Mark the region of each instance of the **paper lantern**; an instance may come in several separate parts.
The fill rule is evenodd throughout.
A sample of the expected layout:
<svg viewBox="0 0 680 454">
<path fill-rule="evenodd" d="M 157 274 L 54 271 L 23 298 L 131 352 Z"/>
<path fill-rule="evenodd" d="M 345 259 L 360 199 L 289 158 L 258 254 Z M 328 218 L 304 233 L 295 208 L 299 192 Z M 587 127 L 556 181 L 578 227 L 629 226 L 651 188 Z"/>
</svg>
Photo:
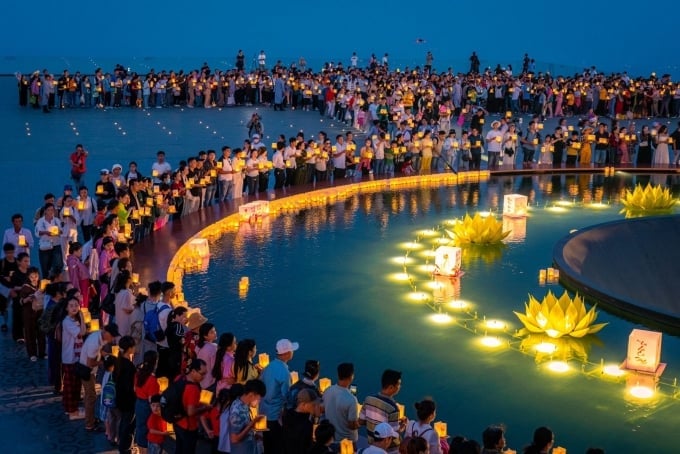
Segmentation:
<svg viewBox="0 0 680 454">
<path fill-rule="evenodd" d="M 68 207 L 64 207 L 62 211 L 62 215 L 65 217 L 71 216 L 71 209 Z"/>
<path fill-rule="evenodd" d="M 131 278 L 133 283 L 138 284 L 139 282 L 139 273 L 132 273 Z"/>
<path fill-rule="evenodd" d="M 239 213 L 241 220 L 245 221 L 249 221 L 253 216 L 268 216 L 270 211 L 269 202 L 267 201 L 255 201 L 239 206 Z"/>
<path fill-rule="evenodd" d="M 265 416 L 263 415 L 258 415 L 255 419 L 255 424 L 254 429 L 258 431 L 263 431 L 267 430 L 267 420 Z"/>
<path fill-rule="evenodd" d="M 403 419 L 405 416 L 405 406 L 402 404 L 397 403 L 396 405 L 398 409 L 399 415 L 399 419 Z"/>
<path fill-rule="evenodd" d="M 263 369 L 269 365 L 270 361 L 269 355 L 266 353 L 260 353 L 258 356 L 258 362 L 259 366 Z"/>
<path fill-rule="evenodd" d="M 98 331 L 100 328 L 99 320 L 97 319 L 92 319 L 90 323 L 90 332 Z"/>
<path fill-rule="evenodd" d="M 660 363 L 662 336 L 663 333 L 638 329 L 633 329 L 629 336 L 627 355 L 624 365 L 625 369 L 633 370 L 653 374 L 659 372 L 661 366 L 666 367 Z"/>
<path fill-rule="evenodd" d="M 351 440 L 347 439 L 342 439 L 340 442 L 340 454 L 354 454 L 354 448 L 353 443 Z"/>
<path fill-rule="evenodd" d="M 50 235 L 55 236 L 57 236 L 59 233 L 59 227 L 57 226 L 50 226 L 48 230 Z"/>
<path fill-rule="evenodd" d="M 202 404 L 206 405 L 210 405 L 212 400 L 213 393 L 211 391 L 203 389 L 202 391 L 201 389 L 199 401 Z"/>
<path fill-rule="evenodd" d="M 504 197 L 503 214 L 504 216 L 515 217 L 526 217 L 527 213 L 528 197 L 523 195 L 517 194 L 506 194 Z"/>
<path fill-rule="evenodd" d="M 168 212 L 169 214 L 173 214 L 177 213 L 177 210 L 175 205 L 172 205 L 168 206 Z"/>
<path fill-rule="evenodd" d="M 99 183 L 96 187 L 95 193 L 98 195 L 100 195 L 104 194 L 104 186 L 100 184 Z"/>
<path fill-rule="evenodd" d="M 25 235 L 18 235 L 18 246 L 22 247 L 26 247 L 27 245 L 27 243 Z"/>
<path fill-rule="evenodd" d="M 434 423 L 434 428 L 435 432 L 439 435 L 440 438 L 444 438 L 448 436 L 447 431 L 447 423 L 439 421 Z"/>
<path fill-rule="evenodd" d="M 189 242 L 189 247 L 192 255 L 197 256 L 201 258 L 209 257 L 210 253 L 209 247 L 208 240 L 204 238 L 195 238 Z"/>
<path fill-rule="evenodd" d="M 159 386 L 159 392 L 161 393 L 167 389 L 169 385 L 169 381 L 167 377 L 160 377 L 156 379 Z"/>
<path fill-rule="evenodd" d="M 434 267 L 435 266 L 434 274 L 441 276 L 456 276 L 460 271 L 462 259 L 462 252 L 461 248 L 449 246 L 440 246 L 435 251 Z"/>
<path fill-rule="evenodd" d="M 320 378 L 319 381 L 319 388 L 322 393 L 331 386 L 331 380 L 328 378 Z"/>
<path fill-rule="evenodd" d="M 82 310 L 83 323 L 88 324 L 90 323 L 92 319 L 91 315 L 89 311 Z"/>
<path fill-rule="evenodd" d="M 48 279 L 42 279 L 40 282 L 40 289 L 41 291 L 45 291 L 46 287 L 50 282 L 50 280 Z"/>
<path fill-rule="evenodd" d="M 85 209 L 85 202 L 81 200 L 77 202 L 77 209 L 81 211 Z"/>
<path fill-rule="evenodd" d="M 552 450 L 552 454 L 567 454 L 567 452 L 566 448 L 560 447 L 553 447 Z"/>
<path fill-rule="evenodd" d="M 119 356 L 120 348 L 118 345 L 115 345 L 111 346 L 111 352 L 112 356 L 118 357 Z"/>
<path fill-rule="evenodd" d="M 291 371 L 290 374 L 291 386 L 299 381 L 299 375 L 297 371 Z"/>
</svg>

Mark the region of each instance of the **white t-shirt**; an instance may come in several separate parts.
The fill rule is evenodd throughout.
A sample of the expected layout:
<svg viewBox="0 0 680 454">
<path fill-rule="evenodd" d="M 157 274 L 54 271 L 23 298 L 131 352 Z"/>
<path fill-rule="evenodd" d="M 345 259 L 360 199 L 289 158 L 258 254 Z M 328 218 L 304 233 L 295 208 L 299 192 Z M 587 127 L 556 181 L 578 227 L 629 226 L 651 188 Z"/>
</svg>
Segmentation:
<svg viewBox="0 0 680 454">
<path fill-rule="evenodd" d="M 405 437 L 413 437 L 415 433 L 426 440 L 429 446 L 430 450 L 429 449 L 430 454 L 442 454 L 440 442 L 440 437 L 430 424 L 421 424 L 417 421 L 408 421 L 405 432 Z"/>
<path fill-rule="evenodd" d="M 102 331 L 97 331 L 90 334 L 84 341 L 81 352 L 79 362 L 84 365 L 87 366 L 88 359 L 96 359 L 98 362 L 101 358 L 101 350 L 104 344 L 102 336 Z M 92 368 L 92 374 L 96 376 L 97 370 L 97 366 Z"/>
</svg>

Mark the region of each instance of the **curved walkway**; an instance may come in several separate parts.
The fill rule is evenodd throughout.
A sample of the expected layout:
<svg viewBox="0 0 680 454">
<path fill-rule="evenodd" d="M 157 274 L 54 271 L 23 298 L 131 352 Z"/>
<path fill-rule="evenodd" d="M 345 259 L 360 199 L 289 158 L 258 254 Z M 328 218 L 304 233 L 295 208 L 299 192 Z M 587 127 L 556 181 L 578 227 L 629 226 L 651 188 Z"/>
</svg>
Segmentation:
<svg viewBox="0 0 680 454">
<path fill-rule="evenodd" d="M 555 265 L 560 271 L 560 278 L 568 285 L 598 300 L 624 317 L 675 333 L 680 333 L 680 280 L 677 275 L 680 261 L 680 215 L 621 220 L 598 225 L 578 231 L 557 243 L 553 253 Z"/>
</svg>

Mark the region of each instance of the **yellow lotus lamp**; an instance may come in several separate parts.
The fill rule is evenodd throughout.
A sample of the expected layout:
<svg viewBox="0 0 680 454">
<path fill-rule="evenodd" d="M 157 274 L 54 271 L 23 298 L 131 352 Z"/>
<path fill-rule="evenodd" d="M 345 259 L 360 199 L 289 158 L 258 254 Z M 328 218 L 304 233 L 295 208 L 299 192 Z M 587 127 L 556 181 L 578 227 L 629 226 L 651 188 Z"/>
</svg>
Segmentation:
<svg viewBox="0 0 680 454">
<path fill-rule="evenodd" d="M 626 217 L 662 214 L 670 213 L 678 199 L 672 197 L 670 190 L 659 185 L 653 186 L 648 183 L 643 190 L 642 185 L 637 185 L 633 191 L 627 190 L 625 196 L 620 200 L 624 206 L 620 213 L 626 213 Z"/>
<path fill-rule="evenodd" d="M 446 230 L 447 234 L 452 238 L 454 244 L 459 245 L 468 245 L 472 244 L 483 245 L 497 244 L 502 242 L 510 233 L 510 231 L 503 231 L 503 224 L 492 216 L 482 216 L 476 212 L 473 218 L 467 215 L 461 220 L 455 223 L 452 231 Z"/>
<path fill-rule="evenodd" d="M 552 338 L 559 338 L 565 336 L 580 338 L 600 331 L 607 323 L 593 324 L 597 317 L 596 306 L 587 311 L 582 298 L 577 294 L 572 300 L 566 291 L 559 299 L 550 291 L 546 295 L 540 303 L 530 294 L 529 304 L 525 304 L 525 313 L 514 312 L 523 324 L 527 332 L 534 333 L 544 333 Z"/>
</svg>

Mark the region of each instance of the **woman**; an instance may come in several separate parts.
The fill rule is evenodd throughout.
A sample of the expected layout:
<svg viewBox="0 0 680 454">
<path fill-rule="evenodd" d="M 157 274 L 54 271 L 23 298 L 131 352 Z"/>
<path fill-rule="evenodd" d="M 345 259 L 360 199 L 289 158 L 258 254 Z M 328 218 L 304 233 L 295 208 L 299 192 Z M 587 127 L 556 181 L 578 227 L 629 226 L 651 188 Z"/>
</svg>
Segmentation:
<svg viewBox="0 0 680 454">
<path fill-rule="evenodd" d="M 217 344 L 214 342 L 217 337 L 217 332 L 215 326 L 211 323 L 206 322 L 201 325 L 199 329 L 199 337 L 196 346 L 196 357 L 205 361 L 207 368 L 207 374 L 203 378 L 201 382 L 201 388 L 210 390 L 214 393 L 216 388 L 215 383 L 215 379 L 212 373 L 216 362 Z"/>
<path fill-rule="evenodd" d="M 630 158 L 628 146 L 629 140 L 626 140 L 626 136 L 628 135 L 627 128 L 623 127 L 620 130 L 620 136 L 619 147 L 617 151 L 618 159 L 618 163 L 623 164 L 630 164 L 631 161 Z"/>
<path fill-rule="evenodd" d="M 258 163 L 258 150 L 252 150 L 246 162 L 246 177 L 247 195 L 255 195 L 257 191 L 258 185 L 259 174 Z"/>
<path fill-rule="evenodd" d="M 114 377 L 116 392 L 116 406 L 120 412 L 120 420 L 118 430 L 119 453 L 130 453 L 134 437 L 135 423 L 135 404 L 136 400 L 134 386 L 136 369 L 132 361 L 135 351 L 135 342 L 133 338 L 129 336 L 124 336 L 118 341 L 119 351 L 118 363 L 115 369 Z"/>
<path fill-rule="evenodd" d="M 74 288 L 78 288 L 83 297 L 83 307 L 88 309 L 89 303 L 89 297 L 90 279 L 89 270 L 86 265 L 82 262 L 82 257 L 83 249 L 82 244 L 76 241 L 69 244 L 67 263 L 69 279 Z"/>
<path fill-rule="evenodd" d="M 186 322 L 188 309 L 183 306 L 178 306 L 169 313 L 168 318 L 169 321 L 165 332 L 169 350 L 167 358 L 167 364 L 164 365 L 170 379 L 172 380 L 180 374 L 184 351 L 184 344 L 187 331 Z"/>
<path fill-rule="evenodd" d="M 371 138 L 367 138 L 363 146 L 360 151 L 360 167 L 362 175 L 368 175 L 372 172 L 371 164 L 374 154 Z"/>
<path fill-rule="evenodd" d="M 668 166 L 670 161 L 668 143 L 669 137 L 668 133 L 668 129 L 666 125 L 662 125 L 659 129 L 656 137 L 655 144 L 655 148 L 652 165 L 657 166 Z"/>
<path fill-rule="evenodd" d="M 535 430 L 532 443 L 524 448 L 523 453 L 526 454 L 545 454 L 549 453 L 553 445 L 554 439 L 554 434 L 549 428 L 545 427 L 540 427 Z"/>
<path fill-rule="evenodd" d="M 580 167 L 586 167 L 591 165 L 592 157 L 592 147 L 593 141 L 587 137 L 594 134 L 593 129 L 589 127 L 584 128 L 582 135 L 582 142 L 581 149 L 579 157 L 579 163 Z"/>
<path fill-rule="evenodd" d="M 46 339 L 39 329 L 38 322 L 43 312 L 44 306 L 44 293 L 39 291 L 40 280 L 39 271 L 36 267 L 29 267 L 25 273 L 25 281 L 19 291 L 19 299 L 21 306 L 21 310 L 26 350 L 31 361 L 35 362 L 38 357 L 44 358 L 46 349 Z M 21 267 L 13 273 L 15 274 L 24 272 Z"/>
<path fill-rule="evenodd" d="M 132 315 L 135 309 L 136 297 L 131 289 L 132 279 L 130 272 L 127 270 L 123 270 L 119 274 L 116 280 L 116 284 L 113 290 L 116 296 L 114 301 L 115 307 L 115 321 L 119 328 L 119 332 L 124 336 L 130 335 L 132 323 Z"/>
<path fill-rule="evenodd" d="M 637 166 L 647 166 L 651 165 L 653 152 L 653 138 L 650 133 L 649 127 L 646 124 L 642 129 L 639 139 L 638 145 L 637 162 Z"/>
<path fill-rule="evenodd" d="M 514 157 L 517 151 L 518 137 L 515 123 L 509 123 L 508 129 L 505 133 L 503 137 L 503 152 L 508 162 L 514 163 Z"/>
<path fill-rule="evenodd" d="M 223 333 L 219 339 L 212 374 L 216 382 L 216 392 L 219 393 L 223 389 L 229 389 L 236 382 L 233 374 L 234 354 L 237 344 L 234 334 L 230 333 Z"/>
<path fill-rule="evenodd" d="M 253 339 L 244 339 L 238 343 L 234 355 L 233 374 L 235 383 L 244 384 L 249 380 L 258 378 L 260 374 L 260 370 L 258 370 L 258 366 L 255 366 L 252 361 L 257 351 L 256 344 Z"/>
<path fill-rule="evenodd" d="M 436 405 L 434 400 L 426 399 L 415 403 L 415 407 L 417 416 L 417 421 L 411 421 L 407 424 L 406 429 L 405 436 L 414 438 L 421 437 L 425 440 L 427 445 L 429 445 L 429 450 L 430 454 L 442 454 L 440 438 L 436 431 L 433 428 L 431 424 L 434 420 L 436 416 Z"/>
<path fill-rule="evenodd" d="M 151 397 L 160 393 L 160 389 L 159 384 L 154 374 L 157 366 L 158 359 L 158 355 L 156 351 L 150 350 L 144 354 L 143 362 L 138 366 L 134 381 L 134 390 L 136 398 L 135 409 L 136 426 L 135 435 L 135 441 L 138 447 L 145 450 L 148 446 L 147 436 L 148 430 L 147 425 L 147 421 L 151 413 L 150 402 Z"/>
<path fill-rule="evenodd" d="M 80 303 L 77 298 L 72 298 L 68 300 L 66 308 L 66 315 L 61 323 L 62 332 L 61 337 L 61 354 L 63 381 L 63 391 L 62 399 L 65 412 L 68 413 L 70 420 L 79 419 L 78 403 L 80 398 L 81 384 L 80 379 L 76 373 L 76 364 L 79 360 L 84 338 L 86 331 L 86 327 L 80 307 Z"/>
</svg>

